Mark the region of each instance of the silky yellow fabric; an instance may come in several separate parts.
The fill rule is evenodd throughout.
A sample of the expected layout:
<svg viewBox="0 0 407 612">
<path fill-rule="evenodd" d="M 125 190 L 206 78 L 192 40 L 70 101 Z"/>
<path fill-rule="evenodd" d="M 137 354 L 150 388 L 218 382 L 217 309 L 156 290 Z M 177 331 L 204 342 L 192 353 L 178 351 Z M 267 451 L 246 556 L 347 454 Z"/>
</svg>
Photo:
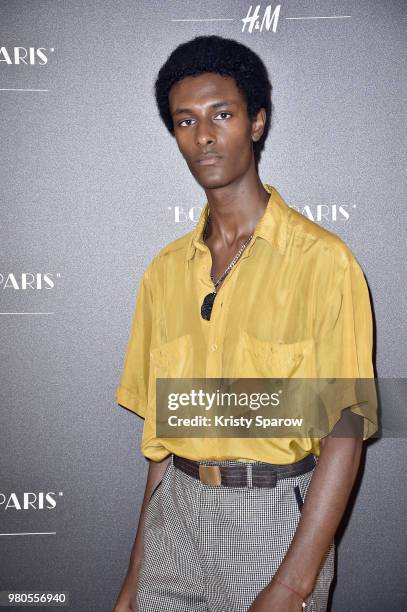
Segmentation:
<svg viewBox="0 0 407 612">
<path fill-rule="evenodd" d="M 200 310 L 203 299 L 213 288 L 210 275 L 212 261 L 210 251 L 201 238 L 208 212 L 208 202 L 204 206 L 195 229 L 164 247 L 147 267 L 140 282 L 120 384 L 116 391 L 116 401 L 145 419 L 141 447 L 144 456 L 158 462 L 173 453 L 195 460 L 218 460 L 231 459 L 286 464 L 298 461 L 311 452 L 320 456 L 319 438 L 157 438 L 155 424 L 155 378 L 249 378 L 253 377 L 352 378 L 373 378 L 372 351 L 372 316 L 367 286 L 360 266 L 349 248 L 338 236 L 313 222 L 286 204 L 275 187 L 263 183 L 270 196 L 266 210 L 256 226 L 253 237 L 236 264 L 221 285 L 209 321 L 202 319 Z M 377 430 L 377 407 L 374 400 L 367 406 L 353 405 L 352 411 L 363 416 L 365 440 Z M 343 405 L 328 406 L 330 430 L 340 418 Z"/>
</svg>

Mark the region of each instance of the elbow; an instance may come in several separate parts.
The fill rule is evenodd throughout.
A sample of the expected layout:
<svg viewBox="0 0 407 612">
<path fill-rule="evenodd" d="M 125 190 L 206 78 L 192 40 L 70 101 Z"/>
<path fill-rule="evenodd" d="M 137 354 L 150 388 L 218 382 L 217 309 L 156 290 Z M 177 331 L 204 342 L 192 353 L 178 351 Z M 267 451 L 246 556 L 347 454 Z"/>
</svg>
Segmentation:
<svg viewBox="0 0 407 612">
<path fill-rule="evenodd" d="M 359 463 L 363 446 L 363 438 L 358 436 L 352 437 L 341 437 L 328 435 L 320 440 L 320 455 L 333 453 L 336 455 L 340 454 L 352 457 L 355 462 Z"/>
</svg>

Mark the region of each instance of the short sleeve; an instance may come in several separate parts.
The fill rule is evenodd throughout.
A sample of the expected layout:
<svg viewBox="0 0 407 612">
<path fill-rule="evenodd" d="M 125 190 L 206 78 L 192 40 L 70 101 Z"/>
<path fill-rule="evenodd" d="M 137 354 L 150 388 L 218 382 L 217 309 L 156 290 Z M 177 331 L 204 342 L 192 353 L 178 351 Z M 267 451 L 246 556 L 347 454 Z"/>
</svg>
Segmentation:
<svg viewBox="0 0 407 612">
<path fill-rule="evenodd" d="M 133 316 L 130 334 L 126 351 L 120 384 L 116 390 L 116 400 L 118 404 L 131 410 L 145 419 L 148 399 L 149 369 L 149 359 L 152 329 L 152 313 L 153 299 L 150 284 L 149 268 L 147 268 L 139 284 L 135 308 Z"/>
<path fill-rule="evenodd" d="M 320 286 L 320 300 L 315 313 L 316 360 L 318 377 L 328 381 L 320 396 L 323 402 L 329 433 L 339 420 L 344 409 L 349 408 L 364 418 L 363 440 L 367 439 L 377 431 L 377 399 L 374 376 L 373 359 L 373 331 L 372 312 L 367 285 L 362 269 L 355 258 L 351 257 L 345 266 L 327 271 L 326 282 Z"/>
</svg>

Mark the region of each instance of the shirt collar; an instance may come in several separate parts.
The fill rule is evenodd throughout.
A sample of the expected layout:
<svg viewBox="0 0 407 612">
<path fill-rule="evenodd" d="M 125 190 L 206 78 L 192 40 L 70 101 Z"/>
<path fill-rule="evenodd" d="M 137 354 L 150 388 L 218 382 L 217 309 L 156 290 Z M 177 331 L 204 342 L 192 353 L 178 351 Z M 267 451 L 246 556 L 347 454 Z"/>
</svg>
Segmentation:
<svg viewBox="0 0 407 612">
<path fill-rule="evenodd" d="M 263 183 L 263 186 L 270 195 L 265 211 L 255 227 L 252 243 L 253 244 L 257 236 L 264 239 L 273 247 L 278 249 L 281 253 L 285 253 L 287 238 L 287 227 L 290 208 L 284 201 L 278 192 L 273 186 Z M 189 241 L 186 254 L 186 260 L 192 259 L 196 249 L 207 250 L 202 238 L 202 236 L 209 210 L 208 202 L 206 202 L 201 212 L 197 223 Z"/>
</svg>

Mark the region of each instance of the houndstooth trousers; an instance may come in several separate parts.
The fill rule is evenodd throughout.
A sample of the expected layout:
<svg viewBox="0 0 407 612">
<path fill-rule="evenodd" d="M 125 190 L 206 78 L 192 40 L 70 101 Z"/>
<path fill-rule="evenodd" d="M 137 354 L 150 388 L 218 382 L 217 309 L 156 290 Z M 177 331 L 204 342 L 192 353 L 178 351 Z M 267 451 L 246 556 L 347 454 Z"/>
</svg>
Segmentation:
<svg viewBox="0 0 407 612">
<path fill-rule="evenodd" d="M 144 533 L 144 555 L 140 570 L 136 606 L 137 612 L 246 612 L 257 595 L 271 580 L 283 559 L 294 535 L 301 515 L 301 510 L 314 470 L 301 475 L 278 480 L 276 487 L 266 488 L 251 487 L 250 468 L 248 487 L 229 487 L 204 484 L 174 466 L 172 456 L 163 478 L 154 491 L 146 509 Z M 334 570 L 335 545 L 333 541 L 322 561 L 313 592 L 307 600 L 306 612 L 325 612 Z M 230 465 L 242 462 L 225 460 L 202 462 L 217 465 Z"/>
</svg>

